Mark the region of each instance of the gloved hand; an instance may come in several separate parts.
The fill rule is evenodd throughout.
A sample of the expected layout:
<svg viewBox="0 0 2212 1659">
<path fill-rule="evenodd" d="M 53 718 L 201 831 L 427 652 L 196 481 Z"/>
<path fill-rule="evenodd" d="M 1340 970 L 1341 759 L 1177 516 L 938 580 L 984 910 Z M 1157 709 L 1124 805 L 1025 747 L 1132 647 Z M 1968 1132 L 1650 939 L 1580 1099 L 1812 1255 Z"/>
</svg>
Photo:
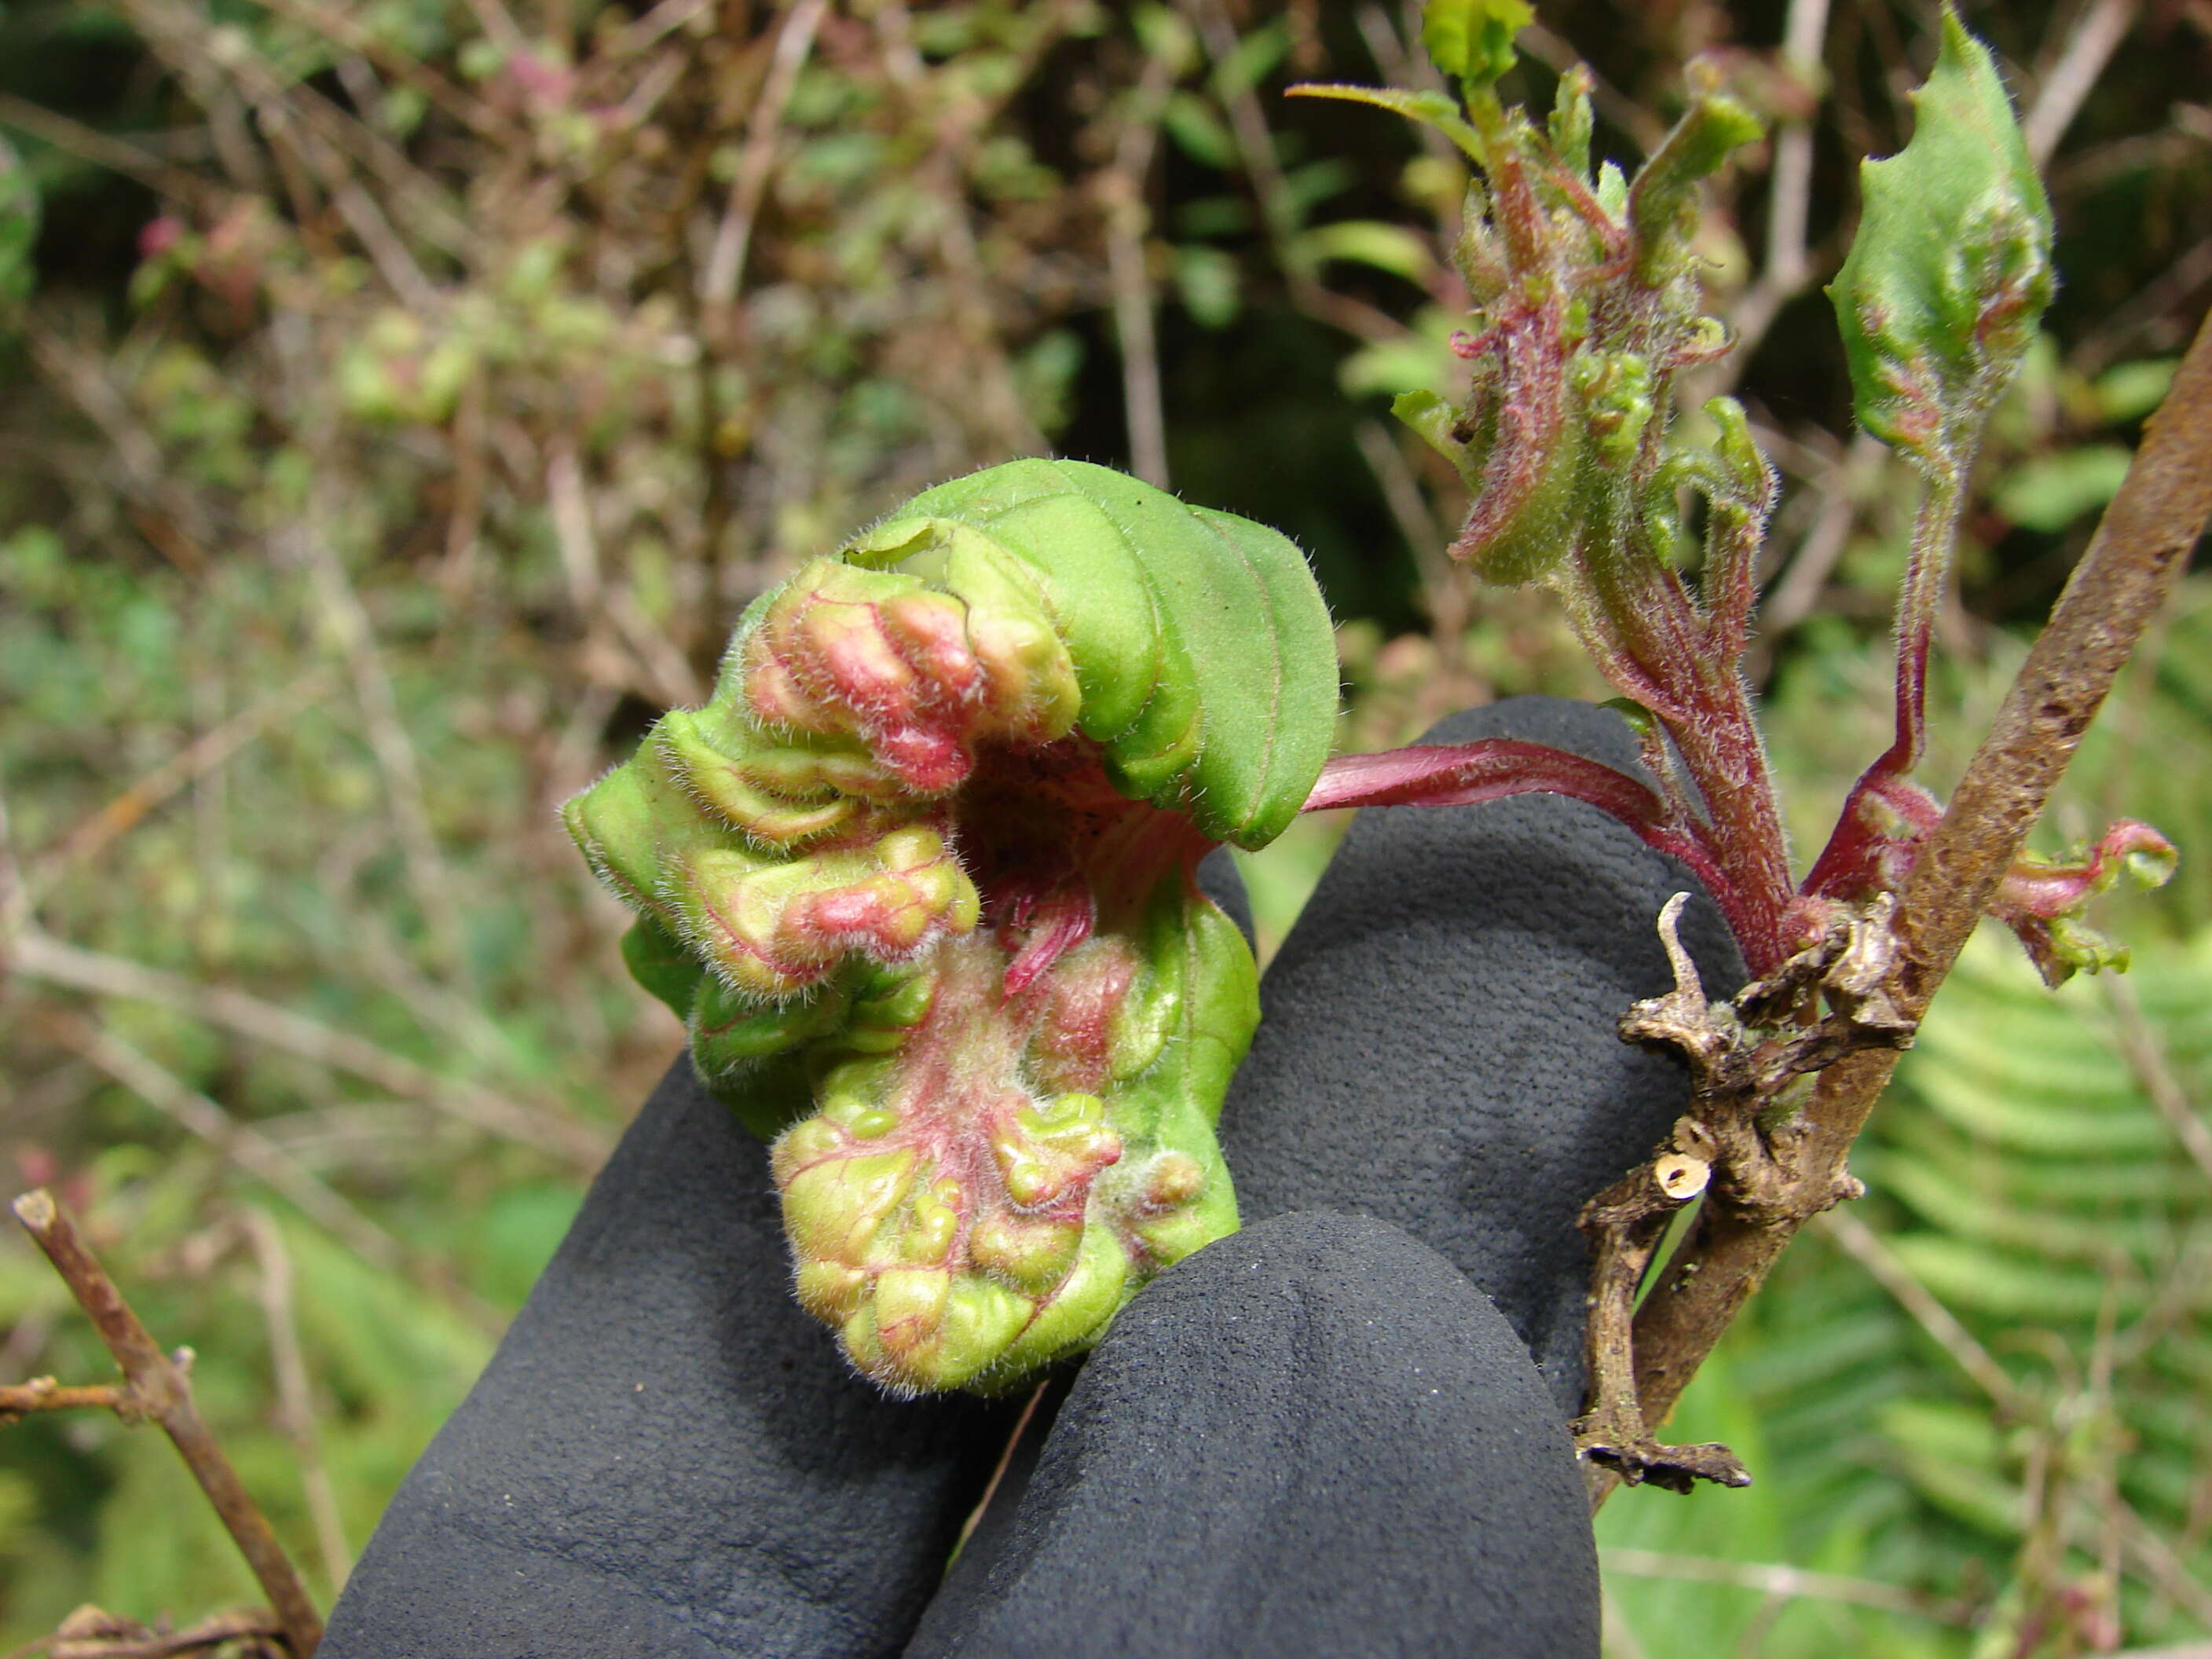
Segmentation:
<svg viewBox="0 0 2212 1659">
<path fill-rule="evenodd" d="M 331 1618 L 323 1659 L 601 1659 L 800 1656 L 1595 1656 L 1599 1626 L 1595 1553 L 1565 1419 L 1579 1407 L 1585 1250 L 1573 1222 L 1581 1202 L 1647 1153 L 1687 1100 L 1680 1068 L 1614 1036 L 1619 1012 L 1671 983 L 1654 922 L 1666 896 L 1696 883 L 1591 807 L 1534 796 L 1472 807 L 1364 812 L 1263 982 L 1263 1024 L 1224 1110 L 1224 1140 L 1246 1224 L 1145 1289 L 1073 1378 L 1048 1389 L 977 1528 L 946 1572 L 956 1538 L 998 1466 L 1022 1401 L 889 1401 L 846 1371 L 827 1334 L 794 1305 L 765 1149 L 734 1125 L 679 1059 L 630 1130 L 484 1376 L 401 1487 Z M 1632 768 L 1635 745 L 1614 715 L 1582 705 L 1526 698 L 1445 721 L 1431 740 L 1522 737 Z M 1700 896 L 1683 932 L 1717 994 L 1743 976 L 1717 912 Z"/>
</svg>

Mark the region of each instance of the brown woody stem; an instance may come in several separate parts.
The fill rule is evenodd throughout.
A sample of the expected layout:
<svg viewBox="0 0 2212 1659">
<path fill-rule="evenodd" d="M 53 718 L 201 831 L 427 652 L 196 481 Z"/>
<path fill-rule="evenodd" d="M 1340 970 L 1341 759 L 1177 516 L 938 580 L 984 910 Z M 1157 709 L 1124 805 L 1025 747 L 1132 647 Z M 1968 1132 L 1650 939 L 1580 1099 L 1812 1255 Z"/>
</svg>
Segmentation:
<svg viewBox="0 0 2212 1659">
<path fill-rule="evenodd" d="M 159 1347 L 50 1192 L 39 1188 L 14 1200 L 13 1212 L 64 1280 L 124 1373 L 132 1411 L 157 1423 L 167 1434 L 226 1527 L 270 1601 L 295 1659 L 308 1659 L 320 1642 L 323 1624 L 289 1559 L 196 1408 L 184 1370 Z"/>
<path fill-rule="evenodd" d="M 2015 859 L 2122 666 L 2182 573 L 2212 510 L 2212 319 L 2208 319 L 2180 366 L 2167 398 L 2149 422 L 2128 474 L 1911 875 L 1899 903 L 1898 959 L 1887 988 L 1899 1013 L 1916 1021 L 1948 973 Z M 1849 1053 L 1820 1073 L 1788 1182 L 1759 1202 L 1734 1201 L 1716 1186 L 1693 1232 L 1638 1313 L 1634 1326 L 1638 1396 L 1646 1423 L 1662 1423 L 1703 1361 L 1801 1225 L 1842 1192 L 1845 1157 L 1898 1061 L 1895 1050 L 1875 1048 Z"/>
<path fill-rule="evenodd" d="M 1633 1170 L 1586 1205 L 1579 1222 L 1594 1253 L 1586 1348 L 1590 1393 L 1590 1408 L 1573 1426 L 1594 1488 L 1615 1478 L 1630 1484 L 1650 1483 L 1686 1493 L 1698 1478 L 1738 1487 L 1750 1483 L 1750 1476 L 1729 1449 L 1719 1444 L 1658 1446 L 1653 1441 L 1638 1401 L 1630 1354 L 1634 1294 L 1674 1214 L 1706 1188 L 1715 1146 L 1700 1125 L 1686 1117 L 1676 1127 L 1669 1151 Z"/>
<path fill-rule="evenodd" d="M 5 1426 L 36 1412 L 89 1408 L 111 1410 L 128 1419 L 135 1414 L 137 1400 L 128 1389 L 111 1384 L 64 1386 L 49 1376 L 16 1385 L 0 1385 L 0 1426 Z"/>
<path fill-rule="evenodd" d="M 226 1649 L 239 1659 L 256 1659 L 278 1652 L 276 1644 L 287 1639 L 274 1614 L 262 1607 L 216 1614 L 180 1631 L 162 1632 L 131 1619 L 115 1616 L 88 1603 L 71 1613 L 53 1636 L 10 1653 L 7 1659 L 29 1659 L 33 1653 L 47 1656 L 47 1659 L 173 1659 Z"/>
</svg>

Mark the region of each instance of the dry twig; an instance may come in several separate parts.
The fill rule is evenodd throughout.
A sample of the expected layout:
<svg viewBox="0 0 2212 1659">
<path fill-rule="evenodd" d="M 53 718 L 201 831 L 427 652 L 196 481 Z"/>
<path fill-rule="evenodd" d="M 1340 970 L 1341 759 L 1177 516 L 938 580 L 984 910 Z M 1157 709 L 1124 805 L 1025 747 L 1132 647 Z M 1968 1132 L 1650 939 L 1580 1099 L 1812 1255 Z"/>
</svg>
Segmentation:
<svg viewBox="0 0 2212 1659">
<path fill-rule="evenodd" d="M 198 982 L 134 962 L 72 945 L 27 926 L 4 948 L 0 967 L 20 975 L 106 995 L 137 998 L 166 1006 L 316 1063 L 351 1073 L 396 1095 L 433 1106 L 478 1129 L 529 1145 L 584 1171 L 596 1170 L 610 1148 L 604 1133 L 550 1107 L 538 1110 L 471 1085 L 450 1083 L 428 1069 L 374 1043 L 232 988 Z"/>
<path fill-rule="evenodd" d="M 244 1229 L 259 1267 L 259 1299 L 268 1334 L 277 1390 L 281 1424 L 298 1454 L 300 1478 L 314 1527 L 325 1574 L 331 1585 L 342 1586 L 350 1570 L 351 1556 L 332 1482 L 319 1444 L 307 1364 L 293 1310 L 294 1281 L 290 1256 L 275 1220 L 262 1210 L 247 1208 L 243 1214 Z"/>
<path fill-rule="evenodd" d="M 2028 154 L 2039 169 L 2046 164 L 2113 53 L 2132 25 L 2139 9 L 2139 0 L 2095 0 L 2076 23 L 2062 52 L 2045 76 L 2021 125 Z"/>
<path fill-rule="evenodd" d="M 1109 276 L 1122 379 L 1132 472 L 1145 482 L 1163 489 L 1170 487 L 1159 361 L 1151 284 L 1144 241 L 1152 221 L 1144 196 L 1155 155 L 1160 120 L 1176 77 L 1167 58 L 1155 54 L 1130 98 L 1131 107 L 1116 144 L 1112 164 L 1101 176 Z"/>
<path fill-rule="evenodd" d="M 177 1632 L 157 1630 L 88 1604 L 73 1611 L 54 1634 L 10 1652 L 5 1659 L 168 1659 L 228 1649 L 240 1659 L 274 1659 L 283 1651 L 284 1632 L 279 1621 L 267 1609 L 255 1608 L 214 1615 Z"/>
<path fill-rule="evenodd" d="M 722 319 L 735 303 L 743 279 L 753 227 L 781 144 L 783 116 L 828 7 L 826 0 L 798 0 L 779 28 L 768 76 L 753 106 L 742 157 L 700 282 L 700 295 L 713 318 Z"/>
<path fill-rule="evenodd" d="M 1802 289 L 1813 274 L 1806 245 L 1814 157 L 1813 125 L 1809 112 L 1783 119 L 1774 137 L 1768 208 L 1766 248 L 1759 276 L 1739 297 L 1728 319 L 1737 344 L 1686 404 L 1731 390 L 1783 307 Z M 1780 55 L 1784 69 L 1811 94 L 1819 83 L 1828 12 L 1827 0 L 1790 0 Z"/>
<path fill-rule="evenodd" d="M 1953 1626 L 1970 1622 L 1970 1610 L 1903 1587 L 1874 1580 L 1806 1570 L 1784 1564 L 1735 1561 L 1676 1553 L 1626 1547 L 1608 1547 L 1600 1551 L 1601 1565 L 1606 1572 L 1682 1582 L 1700 1582 L 1752 1589 L 1786 1599 L 1803 1599 L 1867 1607 L 1921 1617 Z"/>
<path fill-rule="evenodd" d="M 196 1409 L 184 1366 L 160 1349 L 51 1194 L 42 1188 L 15 1198 L 12 1210 L 69 1287 L 124 1372 L 132 1413 L 157 1423 L 171 1439 L 243 1555 L 276 1614 L 279 1627 L 296 1659 L 308 1659 L 322 1638 L 321 1620 L 271 1528 Z"/>
<path fill-rule="evenodd" d="M 367 1261 L 386 1267 L 398 1267 L 404 1254 L 397 1240 L 282 1148 L 123 1040 L 76 1016 L 57 1012 L 40 1018 L 38 1023 L 58 1042 L 209 1144 L 242 1169 L 291 1200 L 304 1213 Z"/>
<path fill-rule="evenodd" d="M 210 729 L 143 775 L 76 826 L 33 866 L 27 882 L 33 896 L 45 891 L 70 866 L 86 862 L 182 789 L 219 768 L 270 726 L 312 709 L 332 688 L 336 677 L 327 666 L 317 666 Z"/>
<path fill-rule="evenodd" d="M 51 1375 L 19 1384 L 0 1385 L 0 1426 L 8 1425 L 34 1412 L 106 1408 L 128 1419 L 135 1407 L 134 1398 L 126 1389 L 110 1384 L 62 1385 Z"/>
</svg>

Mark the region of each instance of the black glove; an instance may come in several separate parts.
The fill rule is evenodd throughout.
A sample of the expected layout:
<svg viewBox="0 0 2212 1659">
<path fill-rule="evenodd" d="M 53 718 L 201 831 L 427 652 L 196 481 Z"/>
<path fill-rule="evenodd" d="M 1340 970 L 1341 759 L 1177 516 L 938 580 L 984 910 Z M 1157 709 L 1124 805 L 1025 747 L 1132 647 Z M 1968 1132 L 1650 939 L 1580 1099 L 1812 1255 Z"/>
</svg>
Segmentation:
<svg viewBox="0 0 2212 1659">
<path fill-rule="evenodd" d="M 1680 1070 L 1617 1042 L 1619 1012 L 1670 982 L 1653 923 L 1664 898 L 1695 881 L 1593 809 L 1553 798 L 1364 813 L 1264 982 L 1262 1028 L 1230 1097 L 1223 1132 L 1248 1226 L 1171 1269 L 1127 1307 L 1073 1382 L 1049 1390 L 988 1510 L 948 1575 L 945 1558 L 998 1462 L 1020 1406 L 954 1398 L 894 1403 L 844 1370 L 830 1335 L 794 1306 L 767 1158 L 678 1062 L 633 1126 L 485 1375 L 400 1489 L 332 1616 L 323 1659 L 626 1659 L 626 1656 L 865 1656 L 1596 1655 L 1598 1583 L 1586 1503 L 1562 1419 L 1578 1405 L 1584 1249 L 1572 1223 L 1582 1201 L 1646 1153 L 1687 1099 Z M 1446 721 L 1437 739 L 1511 734 L 1632 766 L 1634 744 L 1614 717 L 1583 706 L 1529 698 Z M 1717 914 L 1701 899 L 1684 932 L 1717 988 L 1740 969 Z"/>
</svg>

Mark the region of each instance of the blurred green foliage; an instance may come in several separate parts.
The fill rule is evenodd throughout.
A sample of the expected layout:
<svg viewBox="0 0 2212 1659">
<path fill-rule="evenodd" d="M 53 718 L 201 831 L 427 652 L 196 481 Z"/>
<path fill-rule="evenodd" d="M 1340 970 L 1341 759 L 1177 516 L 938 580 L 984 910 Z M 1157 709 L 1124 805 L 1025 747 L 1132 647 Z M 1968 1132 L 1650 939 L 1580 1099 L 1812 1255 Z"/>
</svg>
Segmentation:
<svg viewBox="0 0 2212 1659">
<path fill-rule="evenodd" d="M 740 607 L 799 559 L 937 478 L 1047 448 L 1127 466 L 1292 532 L 1312 553 L 1342 625 L 1347 746 L 1382 747 L 1489 695 L 1605 693 L 1540 602 L 1474 587 L 1438 556 L 1465 504 L 1452 477 L 1386 419 L 1390 395 L 1452 377 L 1459 162 L 1373 112 L 1279 97 L 1291 80 L 1416 81 L 1416 9 L 1288 0 L 458 3 L 458 0 L 0 0 L 0 957 L 1 1146 L 21 1185 L 54 1182 L 161 1340 L 194 1347 L 202 1403 L 319 1595 L 328 1597 L 404 1470 L 466 1387 L 573 1214 L 590 1170 L 681 1039 L 619 969 L 617 909 L 597 895 L 552 815 L 667 705 L 697 700 Z M 2176 1133 L 2210 1090 L 2212 595 L 2196 586 L 2091 737 L 2047 833 L 2055 844 L 2125 811 L 2158 823 L 2188 854 L 2175 886 L 2113 918 L 2137 946 L 2136 1009 L 2092 982 L 2048 1000 L 2000 951 L 1981 952 L 1944 1001 L 1860 1160 L 1873 1201 L 1794 1252 L 1685 1407 L 1685 1429 L 1731 1439 L 1761 1476 L 1751 1493 L 1625 1494 L 1606 1511 L 1617 1653 L 2060 1655 L 2212 1631 L 2204 1262 L 2212 1177 Z M 1848 242 L 1856 160 L 1897 149 L 1934 38 L 1919 0 L 1837 7 L 1809 55 L 1778 46 L 1818 5 L 1571 0 L 1543 6 L 1501 91 L 1536 102 L 1578 52 L 1597 70 L 1600 149 L 1632 161 L 1679 107 L 1681 63 L 1708 50 L 1777 136 L 1717 185 L 1705 236 L 1715 302 L 1747 342 L 1688 401 L 1734 386 L 1787 475 L 1762 643 L 1776 757 L 1805 843 L 1887 734 L 1887 610 L 1909 526 L 1899 468 L 1850 432 L 1843 356 L 1817 290 Z M 2099 74 L 2070 53 L 2104 6 L 1967 4 L 2049 154 L 2063 287 L 1984 458 L 1940 659 L 1930 781 L 1954 776 L 2118 476 L 2212 283 L 2212 34 L 2197 10 L 2147 8 Z M 79 1601 L 185 1620 L 253 1593 L 163 1441 L 79 1413 L 0 1429 L 0 1648 L 37 1638 Z M 0 1242 L 0 1380 L 110 1374 L 58 1282 L 13 1234 Z M 1266 945 L 1286 928 L 1340 827 L 1310 820 L 1249 865 Z M 1960 1333 L 2009 1377 L 2002 1411 L 1960 1370 Z"/>
</svg>

